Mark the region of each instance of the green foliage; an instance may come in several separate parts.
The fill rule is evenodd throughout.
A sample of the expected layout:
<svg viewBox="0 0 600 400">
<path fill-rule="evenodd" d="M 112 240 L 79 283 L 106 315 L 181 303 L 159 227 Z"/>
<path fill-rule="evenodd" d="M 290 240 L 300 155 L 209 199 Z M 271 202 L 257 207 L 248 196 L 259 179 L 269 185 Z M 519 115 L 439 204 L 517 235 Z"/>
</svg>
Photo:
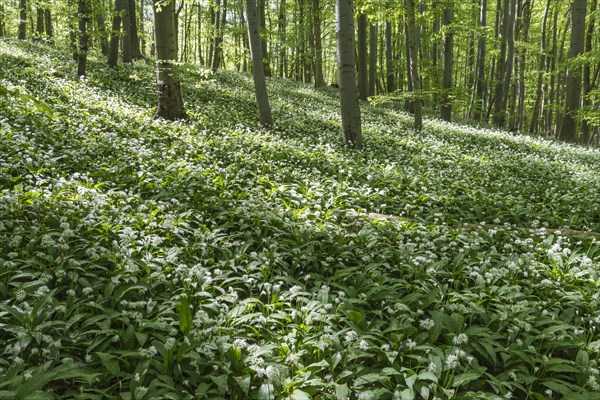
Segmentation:
<svg viewBox="0 0 600 400">
<path fill-rule="evenodd" d="M 384 105 L 363 107 L 366 150 L 358 154 L 344 148 L 340 141 L 337 91 L 314 89 L 274 78 L 270 83 L 276 127 L 268 132 L 258 128 L 250 75 L 221 72 L 211 75 L 185 65 L 184 90 L 191 123 L 150 121 L 155 95 L 152 65 L 141 63 L 112 70 L 90 57 L 90 78 L 73 82 L 69 56 L 43 45 L 1 41 L 0 46 L 0 119 L 0 398 L 251 399 L 395 399 L 598 398 L 600 221 L 600 155 L 598 151 L 427 120 L 421 135 L 410 131 L 411 118 Z"/>
</svg>

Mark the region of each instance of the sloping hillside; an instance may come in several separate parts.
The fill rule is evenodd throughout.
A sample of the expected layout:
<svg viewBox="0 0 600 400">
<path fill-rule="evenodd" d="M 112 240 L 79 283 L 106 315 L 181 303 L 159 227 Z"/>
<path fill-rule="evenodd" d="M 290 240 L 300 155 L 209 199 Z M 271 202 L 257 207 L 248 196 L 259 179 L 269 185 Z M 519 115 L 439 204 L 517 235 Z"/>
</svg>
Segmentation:
<svg viewBox="0 0 600 400">
<path fill-rule="evenodd" d="M 91 59 L 89 79 L 73 81 L 74 65 L 67 54 L 41 45 L 0 40 L 0 380 L 0 398 L 247 399 L 396 399 L 599 398 L 600 312 L 600 152 L 532 138 L 426 120 L 424 133 L 412 133 L 410 116 L 387 107 L 362 105 L 366 149 L 360 153 L 341 146 L 336 90 L 319 90 L 277 78 L 268 82 L 276 127 L 270 131 L 259 130 L 250 75 L 228 72 L 213 73 L 183 65 L 184 92 L 190 123 L 151 122 L 155 93 L 152 62 L 109 70 L 100 59 Z"/>
</svg>

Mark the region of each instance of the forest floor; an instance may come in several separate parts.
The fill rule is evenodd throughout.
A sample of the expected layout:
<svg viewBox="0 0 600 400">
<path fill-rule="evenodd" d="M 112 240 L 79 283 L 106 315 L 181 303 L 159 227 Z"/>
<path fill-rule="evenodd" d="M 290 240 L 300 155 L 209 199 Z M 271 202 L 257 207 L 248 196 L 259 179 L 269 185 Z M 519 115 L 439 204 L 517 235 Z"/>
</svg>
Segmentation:
<svg viewBox="0 0 600 400">
<path fill-rule="evenodd" d="M 600 151 L 540 139 L 425 119 L 423 133 L 413 133 L 411 116 L 384 105 L 362 104 L 365 151 L 351 151 L 341 144 L 337 90 L 330 88 L 320 90 L 282 79 L 269 79 L 275 128 L 260 130 L 250 74 L 211 71 L 182 65 L 183 90 L 190 122 L 151 121 L 156 96 L 152 62 L 140 62 L 110 70 L 102 59 L 91 56 L 88 79 L 73 80 L 75 66 L 67 53 L 43 45 L 0 40 L 0 398 L 33 399 L 152 399 L 509 399 L 600 399 Z"/>
</svg>

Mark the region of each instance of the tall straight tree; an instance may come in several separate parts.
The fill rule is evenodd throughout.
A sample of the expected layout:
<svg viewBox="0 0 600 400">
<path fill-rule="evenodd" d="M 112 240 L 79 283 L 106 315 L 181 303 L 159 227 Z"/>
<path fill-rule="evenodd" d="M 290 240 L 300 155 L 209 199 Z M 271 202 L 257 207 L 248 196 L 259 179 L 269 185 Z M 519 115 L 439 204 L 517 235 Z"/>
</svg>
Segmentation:
<svg viewBox="0 0 600 400">
<path fill-rule="evenodd" d="M 441 118 L 446 121 L 451 121 L 452 113 L 452 99 L 451 95 L 453 66 L 453 34 L 451 25 L 453 15 L 452 2 L 447 2 L 444 7 L 442 14 L 442 23 L 444 27 L 443 56 L 443 91 L 441 109 Z"/>
<path fill-rule="evenodd" d="M 543 92 L 542 87 L 547 55 L 547 39 L 546 37 L 548 17 L 552 0 L 547 0 L 543 13 L 541 25 L 541 37 L 539 59 L 537 75 L 536 94 L 534 105 L 532 110 L 529 128 L 529 133 L 536 133 L 538 129 L 539 114 L 543 98 Z"/>
<path fill-rule="evenodd" d="M 375 95 L 377 79 L 377 49 L 378 45 L 377 40 L 378 36 L 377 29 L 377 25 L 375 21 L 370 25 L 369 32 L 369 72 L 368 95 L 373 96 Z"/>
<path fill-rule="evenodd" d="M 342 127 L 342 139 L 344 144 L 352 148 L 359 149 L 363 148 L 360 108 L 356 85 L 355 53 L 354 32 L 354 19 L 353 0 L 336 0 L 336 25 L 337 63 L 340 103 Z"/>
<path fill-rule="evenodd" d="M 122 43 L 122 55 L 123 63 L 131 63 L 133 59 L 132 50 L 132 38 L 131 40 L 132 32 L 132 17 L 130 11 L 130 4 L 134 0 L 122 0 L 121 7 L 123 30 L 123 36 L 121 37 Z"/>
<path fill-rule="evenodd" d="M 487 0 L 481 0 L 480 4 L 479 21 L 479 30 L 480 28 L 478 43 L 478 49 L 476 67 L 476 77 L 475 100 L 473 103 L 472 118 L 478 122 L 481 118 L 483 108 L 484 110 L 485 91 L 486 87 L 485 74 L 486 52 L 486 34 L 485 30 L 487 25 Z"/>
<path fill-rule="evenodd" d="M 78 38 L 79 42 L 78 53 L 78 58 L 77 77 L 81 77 L 86 76 L 87 55 L 88 49 L 88 38 L 87 27 L 89 23 L 89 13 L 88 0 L 78 0 Z"/>
<path fill-rule="evenodd" d="M 386 78 L 386 91 L 389 93 L 395 91 L 395 73 L 393 55 L 392 27 L 392 23 L 388 20 L 385 24 L 385 42 Z"/>
<path fill-rule="evenodd" d="M 359 13 L 357 18 L 358 32 L 358 80 L 359 98 L 364 101 L 368 96 L 368 88 L 367 49 L 367 18 L 365 14 Z"/>
<path fill-rule="evenodd" d="M 315 48 L 314 67 L 314 79 L 315 87 L 318 88 L 325 86 L 325 81 L 323 75 L 323 56 L 322 44 L 321 21 L 321 13 L 320 0 L 313 0 L 313 27 Z"/>
<path fill-rule="evenodd" d="M 18 35 L 18 39 L 22 40 L 26 40 L 27 20 L 27 4 L 26 0 L 20 0 L 19 3 L 19 16 Z"/>
<path fill-rule="evenodd" d="M 581 99 L 582 69 L 581 65 L 577 65 L 573 62 L 579 55 L 583 53 L 585 37 L 585 21 L 587 9 L 587 0 L 573 0 L 571 14 L 571 26 L 570 41 L 568 57 L 570 63 L 567 70 L 566 89 L 566 99 L 565 103 L 566 107 L 565 114 L 562 121 L 560 132 L 560 139 L 565 141 L 572 142 L 577 139 L 577 115 Z"/>
<path fill-rule="evenodd" d="M 591 0 L 589 15 L 589 19 L 586 33 L 585 44 L 585 54 L 591 54 L 592 50 L 594 35 L 595 24 L 596 20 L 597 2 L 596 0 Z M 583 104 L 584 108 L 590 106 L 590 100 L 589 95 L 592 89 L 591 67 L 590 65 L 591 61 L 587 61 L 583 68 Z M 582 126 L 581 143 L 586 144 L 590 143 L 591 137 L 591 128 L 587 119 L 585 117 L 582 121 Z M 596 71 L 596 78 L 598 77 L 598 68 Z"/>
<path fill-rule="evenodd" d="M 416 23 L 415 18 L 415 5 L 414 0 L 405 0 L 405 5 L 407 16 L 406 25 L 409 59 L 409 78 L 412 83 L 413 96 L 412 103 L 412 107 L 414 115 L 414 126 L 416 131 L 420 131 L 422 128 L 422 108 L 420 94 L 420 88 L 418 62 L 417 39 Z"/>
<path fill-rule="evenodd" d="M 170 120 L 185 119 L 187 118 L 184 107 L 181 91 L 181 85 L 178 72 L 176 67 L 177 55 L 177 35 L 175 25 L 175 0 L 171 0 L 166 3 L 160 0 L 153 0 L 154 24 L 156 54 L 158 101 L 158 105 L 155 113 L 154 118 L 162 118 Z"/>
<path fill-rule="evenodd" d="M 49 42 L 49 43 L 53 43 L 53 39 L 54 35 L 53 29 L 52 16 L 50 8 L 46 8 L 45 10 L 45 14 L 44 19 L 45 17 L 45 23 L 46 37 Z"/>
<path fill-rule="evenodd" d="M 267 3 L 266 5 L 267 0 L 258 0 L 258 7 L 260 30 L 261 45 L 261 49 L 263 64 L 264 75 L 271 78 L 272 74 L 269 58 L 268 47 L 267 34 L 268 36 L 267 27 L 267 20 L 266 13 Z"/>
<path fill-rule="evenodd" d="M 246 0 L 246 6 L 248 33 L 251 55 L 256 98 L 259 110 L 260 119 L 262 126 L 267 128 L 272 126 L 273 124 L 267 89 L 266 84 L 262 50 L 262 45 L 260 31 L 260 25 L 257 8 L 256 0 Z"/>
<path fill-rule="evenodd" d="M 1 3 L 0 6 L 0 37 L 4 37 L 5 35 L 5 8 L 3 3 Z"/>
<path fill-rule="evenodd" d="M 110 35 L 110 41 L 108 57 L 108 65 L 113 68 L 117 67 L 118 59 L 119 47 L 120 33 L 122 22 L 121 14 L 122 4 L 123 0 L 115 0 L 114 11 L 113 9 L 112 27 Z"/>
<path fill-rule="evenodd" d="M 142 59 L 142 54 L 140 48 L 140 43 L 138 31 L 137 17 L 136 8 L 136 0 L 128 0 L 128 11 L 130 22 L 130 30 L 129 35 L 130 37 L 131 55 L 133 59 Z"/>
</svg>

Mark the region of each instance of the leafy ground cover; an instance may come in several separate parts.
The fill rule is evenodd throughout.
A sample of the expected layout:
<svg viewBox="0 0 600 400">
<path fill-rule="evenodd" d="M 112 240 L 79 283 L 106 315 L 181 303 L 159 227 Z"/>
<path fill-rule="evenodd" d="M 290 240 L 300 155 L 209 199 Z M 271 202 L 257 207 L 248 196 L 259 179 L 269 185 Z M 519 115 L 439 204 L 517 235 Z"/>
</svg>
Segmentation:
<svg viewBox="0 0 600 400">
<path fill-rule="evenodd" d="M 599 355 L 600 351 L 600 152 L 532 138 L 426 120 L 423 134 L 412 133 L 410 117 L 389 107 L 363 105 L 366 151 L 353 152 L 340 145 L 337 93 L 273 78 L 269 84 L 276 127 L 269 132 L 258 128 L 250 75 L 229 72 L 213 73 L 183 65 L 184 93 L 191 120 L 188 124 L 150 121 L 155 94 L 152 66 L 144 62 L 110 71 L 102 60 L 92 59 L 89 79 L 73 81 L 74 66 L 67 54 L 42 45 L 0 40 L 0 398 L 247 399 L 600 399 Z"/>
</svg>

